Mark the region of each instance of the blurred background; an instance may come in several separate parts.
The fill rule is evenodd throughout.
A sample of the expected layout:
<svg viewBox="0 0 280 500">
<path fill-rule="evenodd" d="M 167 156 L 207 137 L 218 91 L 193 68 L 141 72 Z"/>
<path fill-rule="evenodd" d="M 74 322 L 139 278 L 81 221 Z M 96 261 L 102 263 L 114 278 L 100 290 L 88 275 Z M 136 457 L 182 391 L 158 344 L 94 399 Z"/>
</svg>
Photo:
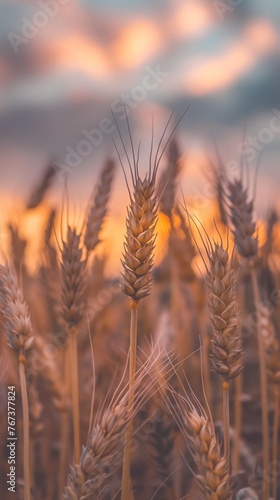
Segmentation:
<svg viewBox="0 0 280 500">
<path fill-rule="evenodd" d="M 191 206 L 200 211 L 202 218 L 208 214 L 213 196 L 207 177 L 210 160 L 217 164 L 217 148 L 225 169 L 230 175 L 236 171 L 240 156 L 246 161 L 252 180 L 260 157 L 261 163 L 258 178 L 257 205 L 258 217 L 266 217 L 272 206 L 279 206 L 280 98 L 280 8 L 278 0 L 124 0 L 50 0 L 24 1 L 0 1 L 0 79 L 1 83 L 0 104 L 1 231 L 3 243 L 7 235 L 4 227 L 8 218 L 22 221 L 21 227 L 27 237 L 33 237 L 42 225 L 43 211 L 54 203 L 61 204 L 65 175 L 68 179 L 69 195 L 74 218 L 85 208 L 96 178 L 106 156 L 111 155 L 117 158 L 112 139 L 116 142 L 126 169 L 127 165 L 118 132 L 112 116 L 112 110 L 123 135 L 125 145 L 131 155 L 123 106 L 125 102 L 136 149 L 141 139 L 140 166 L 145 171 L 150 146 L 153 118 L 156 146 L 173 109 L 174 114 L 163 143 L 186 108 L 190 106 L 176 130 L 185 165 L 181 178 L 182 188 Z M 115 183 L 106 240 L 108 247 L 114 247 L 111 263 L 113 267 L 119 262 L 124 226 L 124 200 L 128 198 L 120 167 Z M 52 160 L 57 166 L 56 177 L 43 208 L 23 214 L 22 209 L 30 192 Z M 32 250 L 30 260 L 34 262 Z"/>
</svg>

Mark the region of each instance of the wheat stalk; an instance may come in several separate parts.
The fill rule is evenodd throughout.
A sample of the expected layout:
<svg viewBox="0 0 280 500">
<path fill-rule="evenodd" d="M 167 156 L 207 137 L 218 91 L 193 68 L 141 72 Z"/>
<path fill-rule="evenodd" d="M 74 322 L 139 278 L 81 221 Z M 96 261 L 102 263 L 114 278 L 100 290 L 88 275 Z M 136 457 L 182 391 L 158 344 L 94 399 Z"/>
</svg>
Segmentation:
<svg viewBox="0 0 280 500">
<path fill-rule="evenodd" d="M 30 490 L 31 486 L 30 475 L 30 447 L 29 424 L 29 414 L 25 367 L 26 357 L 33 344 L 34 339 L 31 322 L 27 305 L 24 300 L 22 292 L 18 285 L 16 275 L 14 269 L 7 264 L 4 266 L 0 266 L 0 293 L 2 310 L 5 322 L 5 328 L 8 345 L 14 350 L 18 357 L 23 416 L 23 455 L 24 477 L 24 500 L 30 500 Z"/>
<path fill-rule="evenodd" d="M 261 320 L 260 324 L 266 352 L 267 372 L 269 382 L 273 385 L 275 401 L 274 402 L 274 415 L 273 438 L 273 463 L 277 463 L 278 457 L 279 424 L 280 387 L 280 344 L 278 339 L 276 338 L 273 324 L 271 320 L 271 314 L 269 308 L 263 305 L 260 307 L 260 314 Z M 278 488 L 278 478 L 277 474 L 273 474 L 273 498 L 277 498 Z"/>
<path fill-rule="evenodd" d="M 231 217 L 235 239 L 235 244 L 240 255 L 245 261 L 250 270 L 257 313 L 257 326 L 260 368 L 261 393 L 262 405 L 262 423 L 263 445 L 263 470 L 267 472 L 269 465 L 269 437 L 268 414 L 268 403 L 265 352 L 263 340 L 261 332 L 259 307 L 261 303 L 260 295 L 256 271 L 256 266 L 259 260 L 258 251 L 258 238 L 256 234 L 256 224 L 253 217 L 254 203 L 249 197 L 248 189 L 244 186 L 241 178 L 228 183 L 227 186 Z M 263 476 L 263 499 L 268 500 L 269 494 L 269 484 Z"/>
<path fill-rule="evenodd" d="M 139 175 L 137 170 L 135 170 L 135 177 L 133 177 L 133 192 L 130 198 L 130 203 L 126 223 L 126 233 L 124 247 L 124 251 L 122 263 L 123 267 L 123 274 L 122 289 L 125 294 L 130 297 L 131 318 L 130 331 L 130 360 L 129 369 L 130 391 L 129 413 L 133 414 L 134 398 L 134 393 L 133 389 L 136 366 L 137 334 L 137 308 L 140 300 L 149 295 L 151 288 L 153 260 L 153 254 L 155 243 L 155 230 L 157 215 L 157 198 L 155 194 L 155 179 L 154 175 L 148 175 L 142 180 Z M 123 475 L 122 486 L 122 500 L 126 500 L 128 497 L 130 468 L 130 443 L 133 423 L 132 419 L 126 433 L 126 442 L 124 450 Z"/>
<path fill-rule="evenodd" d="M 85 260 L 83 260 L 82 249 L 80 245 L 81 236 L 77 233 L 76 229 L 70 228 L 68 225 L 67 237 L 66 241 L 63 241 L 61 269 L 62 277 L 62 315 L 65 322 L 69 336 L 69 351 L 71 371 L 70 369 L 73 409 L 74 435 L 74 454 L 76 462 L 80 453 L 80 427 L 79 404 L 78 371 L 77 346 L 77 340 L 78 328 L 83 318 L 85 309 L 85 290 L 86 286 L 85 273 Z"/>
<path fill-rule="evenodd" d="M 238 328 L 236 292 L 236 279 L 232 265 L 232 261 L 229 256 L 228 249 L 224 248 L 221 240 L 220 244 L 209 244 L 209 249 L 208 253 L 209 261 L 209 268 L 207 274 L 207 283 L 209 291 L 209 300 L 210 320 L 212 332 L 212 336 L 210 344 L 210 357 L 213 370 L 223 378 L 223 404 L 225 456 L 230 469 L 230 441 L 229 430 L 230 426 L 229 417 L 229 381 L 239 375 L 242 369 L 242 364 L 240 360 L 242 352 Z"/>
</svg>

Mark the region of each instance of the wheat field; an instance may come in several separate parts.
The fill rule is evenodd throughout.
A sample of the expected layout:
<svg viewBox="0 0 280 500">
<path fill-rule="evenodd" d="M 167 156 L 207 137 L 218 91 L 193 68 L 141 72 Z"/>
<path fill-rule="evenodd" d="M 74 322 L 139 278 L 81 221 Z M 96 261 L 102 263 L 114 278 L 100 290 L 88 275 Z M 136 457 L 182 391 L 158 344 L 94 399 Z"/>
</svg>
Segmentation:
<svg viewBox="0 0 280 500">
<path fill-rule="evenodd" d="M 245 165 L 241 165 L 235 176 L 231 176 L 217 160 L 207 166 L 216 198 L 212 200 L 213 222 L 210 227 L 202 210 L 198 216 L 180 188 L 180 177 L 183 169 L 180 142 L 172 131 L 151 151 L 150 164 L 145 166 L 129 146 L 124 149 L 127 155 L 115 154 L 99 166 L 99 177 L 79 220 L 69 217 L 67 182 L 56 207 L 50 210 L 43 234 L 38 269 L 30 269 L 26 260 L 28 242 L 22 237 L 20 224 L 11 223 L 8 228 L 9 246 L 1 251 L 0 282 L 1 327 L 0 372 L 1 407 L 0 434 L 4 444 L 1 448 L 1 499 L 52 500 L 120 499 L 125 500 L 280 499 L 279 418 L 280 392 L 280 269 L 279 220 L 274 210 L 261 225 L 256 211 L 254 186 L 248 182 Z M 122 254 L 119 258 L 122 270 L 117 276 L 106 273 L 108 249 L 103 251 L 104 229 L 114 208 L 111 203 L 115 174 L 122 169 L 128 198 Z M 55 165 L 50 165 L 27 201 L 24 210 L 33 211 L 44 204 L 55 175 Z M 7 490 L 7 478 L 10 470 L 9 449 L 5 443 L 9 431 L 16 439 L 16 465 L 15 494 Z M 164 248 L 160 259 L 154 260 L 158 245 Z"/>
</svg>

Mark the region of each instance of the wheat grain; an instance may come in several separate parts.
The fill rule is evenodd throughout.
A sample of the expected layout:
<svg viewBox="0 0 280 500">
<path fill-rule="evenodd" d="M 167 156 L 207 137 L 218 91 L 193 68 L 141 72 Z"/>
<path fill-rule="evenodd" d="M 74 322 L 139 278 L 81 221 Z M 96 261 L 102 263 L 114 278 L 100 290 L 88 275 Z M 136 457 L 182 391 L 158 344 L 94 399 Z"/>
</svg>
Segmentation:
<svg viewBox="0 0 280 500">
<path fill-rule="evenodd" d="M 249 200 L 248 190 L 244 187 L 241 179 L 237 179 L 227 183 L 228 195 L 230 203 L 231 217 L 231 221 L 233 225 L 233 233 L 235 237 L 235 243 L 238 251 L 241 256 L 249 260 L 251 265 L 255 265 L 258 260 L 258 237 L 255 235 L 256 231 L 256 224 L 253 218 L 254 205 L 253 200 Z"/>
<path fill-rule="evenodd" d="M 25 355 L 32 346 L 34 339 L 28 307 L 23 297 L 23 294 L 18 285 L 16 275 L 14 269 L 7 264 L 4 266 L 0 266 L 0 291 L 2 310 L 5 321 L 5 327 L 8 345 L 19 355 Z"/>
<path fill-rule="evenodd" d="M 63 243 L 61 268 L 62 280 L 62 316 L 68 328 L 72 330 L 78 326 L 84 317 L 85 305 L 85 291 L 86 287 L 85 272 L 85 260 L 83 260 L 82 252 L 82 248 L 80 245 L 81 236 L 77 233 L 76 229 L 69 226 L 68 225 L 67 238 Z"/>
<path fill-rule="evenodd" d="M 231 497 L 230 480 L 226 458 L 222 457 L 220 447 L 216 437 L 215 432 L 211 423 L 207 417 L 198 413 L 194 409 L 187 413 L 185 422 L 189 432 L 191 447 L 194 459 L 198 469 L 198 473 L 196 477 L 201 489 L 204 493 L 207 499 L 212 500 L 227 500 Z"/>
<path fill-rule="evenodd" d="M 199 486 L 207 500 L 231 500 L 231 489 L 228 463 L 226 457 L 222 457 L 220 446 L 216 436 L 215 430 L 211 414 L 209 416 L 195 397 L 193 403 L 183 388 L 184 396 L 179 395 L 170 385 L 167 384 L 170 394 L 167 400 L 170 407 L 170 411 L 174 417 L 180 430 L 187 441 L 191 453 L 197 468 L 196 478 Z"/>
<path fill-rule="evenodd" d="M 180 173 L 182 165 L 181 160 L 181 156 L 177 140 L 174 137 L 170 142 L 167 153 L 167 167 L 162 171 L 161 176 L 159 180 L 158 186 L 158 190 L 160 199 L 159 209 L 171 219 L 173 207 L 174 207 L 177 183 L 178 176 Z"/>
<path fill-rule="evenodd" d="M 155 187 L 154 180 L 147 177 L 142 181 L 138 175 L 135 181 L 133 188 L 133 194 L 128 211 L 124 249 L 124 253 L 122 262 L 123 266 L 123 277 L 122 288 L 123 292 L 136 302 L 150 294 L 151 287 L 153 260 L 154 256 L 153 253 L 155 245 L 155 229 L 157 217 L 157 199 L 155 193 Z"/>
<path fill-rule="evenodd" d="M 227 381 L 238 376 L 242 369 L 242 364 L 240 361 L 242 354 L 241 344 L 237 326 L 238 326 L 237 300 L 236 297 L 236 281 L 235 272 L 232 266 L 232 261 L 229 256 L 228 250 L 216 243 L 211 248 L 209 255 L 210 264 L 207 276 L 207 283 L 209 291 L 209 299 L 210 319 L 212 330 L 212 336 L 210 344 L 212 369 Z"/>
</svg>

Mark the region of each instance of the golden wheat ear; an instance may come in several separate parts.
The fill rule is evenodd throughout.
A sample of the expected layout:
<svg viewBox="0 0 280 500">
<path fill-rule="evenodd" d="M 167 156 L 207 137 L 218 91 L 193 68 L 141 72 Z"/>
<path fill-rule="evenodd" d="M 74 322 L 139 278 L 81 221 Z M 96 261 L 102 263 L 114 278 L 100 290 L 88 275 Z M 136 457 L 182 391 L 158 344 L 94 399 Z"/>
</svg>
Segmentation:
<svg viewBox="0 0 280 500">
<path fill-rule="evenodd" d="M 120 465 L 123 449 L 126 444 L 126 432 L 132 420 L 136 414 L 150 398 L 152 398 L 155 392 L 155 381 L 151 374 L 160 355 L 160 351 L 156 352 L 152 351 L 146 361 L 135 374 L 135 383 L 132 389 L 128 384 L 121 388 L 125 372 L 121 379 L 120 383 L 107 406 L 98 412 L 91 428 L 86 446 L 83 446 L 78 462 L 71 466 L 67 484 L 63 498 L 66 500 L 80 500 L 88 498 L 102 498 L 101 492 L 106 489 L 106 485 L 110 479 L 116 468 Z M 132 413 L 129 412 L 131 392 L 135 393 L 135 406 Z"/>
<path fill-rule="evenodd" d="M 206 252 L 207 258 L 207 263 L 203 257 L 206 270 L 206 283 L 208 288 L 209 300 L 209 307 L 211 330 L 210 357 L 213 371 L 221 375 L 224 381 L 228 381 L 233 378 L 239 375 L 243 367 L 241 360 L 242 354 L 242 350 L 238 327 L 238 317 L 239 313 L 238 309 L 236 287 L 236 273 L 233 267 L 233 255 L 229 254 L 229 247 L 228 239 L 224 242 L 218 230 L 219 242 L 212 241 L 201 223 L 196 221 L 188 212 L 189 220 L 195 224 Z M 199 252 L 202 257 L 200 249 Z"/>
<path fill-rule="evenodd" d="M 164 146 L 162 147 L 166 132 L 171 121 L 174 111 L 172 112 L 161 136 L 155 155 L 153 160 L 153 129 L 150 153 L 149 168 L 145 176 L 141 178 L 139 171 L 139 150 L 136 158 L 130 129 L 128 121 L 127 122 L 132 152 L 132 162 L 130 159 L 126 149 L 124 143 L 118 124 L 116 123 L 127 160 L 131 176 L 132 186 L 132 190 L 130 189 L 124 167 L 117 148 L 117 152 L 124 174 L 130 197 L 130 203 L 127 210 L 126 229 L 123 258 L 122 260 L 123 272 L 122 291 L 136 303 L 143 298 L 150 294 L 152 281 L 152 271 L 153 265 L 156 234 L 155 233 L 159 203 L 159 197 L 156 187 L 156 178 L 161 159 L 169 144 L 170 150 L 169 155 L 172 155 L 173 169 L 175 161 L 177 171 L 178 170 L 179 154 L 176 141 L 171 142 L 174 132 L 185 115 L 188 109 L 188 107 L 180 118 L 168 137 Z"/>
<path fill-rule="evenodd" d="M 80 323 L 84 317 L 85 305 L 85 292 L 86 288 L 85 267 L 85 262 L 82 255 L 81 236 L 76 229 L 68 226 L 67 237 L 63 244 L 61 260 L 62 290 L 62 316 L 68 328 L 71 329 L 76 328 Z"/>
<path fill-rule="evenodd" d="M 231 499 L 231 489 L 229 469 L 226 457 L 222 455 L 221 447 L 217 438 L 212 416 L 208 404 L 206 412 L 189 385 L 190 397 L 181 382 L 182 395 L 172 388 L 170 384 L 166 383 L 165 400 L 173 417 L 177 424 L 187 444 L 196 466 L 196 470 L 194 474 L 198 484 L 206 499 L 226 500 Z"/>
</svg>

